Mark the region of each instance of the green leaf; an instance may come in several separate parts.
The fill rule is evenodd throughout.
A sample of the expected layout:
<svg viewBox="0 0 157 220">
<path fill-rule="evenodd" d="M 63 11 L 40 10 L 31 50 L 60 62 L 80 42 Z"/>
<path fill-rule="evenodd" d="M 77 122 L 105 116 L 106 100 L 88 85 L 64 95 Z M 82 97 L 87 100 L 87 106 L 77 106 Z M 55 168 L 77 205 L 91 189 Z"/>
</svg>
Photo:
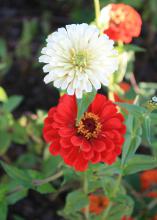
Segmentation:
<svg viewBox="0 0 157 220">
<path fill-rule="evenodd" d="M 5 91 L 1 86 L 0 89 L 0 102 L 2 102 L 6 101 L 8 97 L 7 96 L 6 92 Z"/>
<path fill-rule="evenodd" d="M 1 155 L 5 154 L 9 147 L 11 143 L 11 135 L 6 131 L 0 131 L 0 155 Z"/>
<path fill-rule="evenodd" d="M 28 193 L 28 189 L 27 189 L 23 187 L 23 189 L 22 187 L 19 191 L 17 190 L 16 192 L 16 189 L 14 193 L 10 193 L 7 197 L 7 201 L 9 205 L 12 205 L 16 203 L 20 200 L 26 197 Z"/>
<path fill-rule="evenodd" d="M 36 166 L 36 163 L 37 165 L 40 161 L 40 158 L 36 155 L 32 153 L 26 153 L 22 155 L 16 160 L 16 165 L 19 166 L 21 166 L 25 168 L 29 168 L 29 169 Z"/>
<path fill-rule="evenodd" d="M 23 98 L 21 97 L 23 96 L 18 96 L 14 95 L 14 96 L 9 97 L 7 101 L 3 104 L 3 108 L 5 111 L 12 112 L 17 106 L 18 108 L 18 106 L 21 102 Z"/>
<path fill-rule="evenodd" d="M 124 216 L 130 216 L 132 213 L 134 205 L 134 202 L 131 197 L 130 197 L 126 195 L 120 195 L 116 197 L 113 202 L 114 202 L 114 205 L 109 213 L 108 218 L 107 216 L 107 220 L 118 220 L 122 218 Z"/>
<path fill-rule="evenodd" d="M 51 175 L 55 173 L 59 164 L 59 163 L 61 160 L 61 158 L 59 156 L 53 157 L 50 155 L 51 156 L 47 159 L 43 161 L 42 168 L 42 174 L 43 172 L 46 177 Z"/>
<path fill-rule="evenodd" d="M 140 114 L 143 114 L 147 112 L 148 111 L 144 108 L 140 106 L 136 105 L 129 104 L 125 103 L 116 102 L 116 104 L 123 108 L 124 108 L 132 114 L 138 117 L 141 116 L 139 117 L 143 116 Z"/>
<path fill-rule="evenodd" d="M 13 220 L 24 220 L 26 219 L 22 217 L 17 215 L 14 215 L 13 218 Z"/>
<path fill-rule="evenodd" d="M 146 49 L 143 48 L 136 45 L 130 44 L 126 45 L 124 45 L 124 49 L 127 51 L 140 52 L 146 52 Z"/>
<path fill-rule="evenodd" d="M 3 183 L 1 183 L 0 186 L 0 202 L 3 202 L 5 199 L 6 194 L 8 190 L 8 185 Z"/>
<path fill-rule="evenodd" d="M 27 170 L 23 170 L 18 168 L 11 165 L 9 165 L 1 161 L 2 162 L 0 162 L 3 168 L 8 175 L 10 177 L 15 180 L 20 184 L 27 187 L 31 187 L 32 186 L 31 182 L 31 178 L 30 175 L 29 175 Z"/>
<path fill-rule="evenodd" d="M 142 126 L 143 130 L 143 139 L 147 140 L 148 144 L 151 144 L 151 119 L 149 115 L 147 115 L 144 119 L 143 128 Z"/>
<path fill-rule="evenodd" d="M 20 124 L 15 122 L 13 128 L 12 137 L 12 141 L 19 144 L 24 144 L 27 142 L 28 136 L 27 138 L 26 128 L 21 126 Z"/>
<path fill-rule="evenodd" d="M 1 203 L 0 201 L 0 220 L 7 220 L 8 206 L 6 201 L 4 199 Z"/>
<path fill-rule="evenodd" d="M 77 99 L 78 112 L 77 113 L 77 122 L 79 122 L 82 116 L 87 109 L 91 102 L 93 101 L 96 94 L 96 90 L 93 90 L 92 92 L 84 94 L 82 98 L 83 99 Z"/>
<path fill-rule="evenodd" d="M 130 114 L 129 114 L 127 118 L 125 123 L 127 128 L 127 132 L 125 136 L 125 141 L 122 148 L 122 159 L 121 161 L 122 165 L 126 163 L 125 162 L 133 156 L 139 146 L 141 142 L 141 136 L 142 132 L 141 127 L 139 124 L 140 122 L 137 118 Z"/>
<path fill-rule="evenodd" d="M 82 191 L 78 190 L 76 191 L 72 191 L 74 192 L 69 193 L 66 199 L 66 205 L 64 209 L 65 213 L 76 213 L 74 212 L 79 211 L 83 208 L 87 206 L 85 205 L 88 205 L 88 198 Z"/>
<path fill-rule="evenodd" d="M 52 193 L 56 192 L 56 189 L 49 183 L 45 183 L 47 184 L 44 184 L 40 186 L 38 186 L 35 190 L 42 194 L 45 194 Z"/>
<path fill-rule="evenodd" d="M 107 197 L 112 199 L 113 195 L 113 189 L 115 189 L 116 185 L 116 183 L 115 178 L 114 178 L 110 176 L 106 176 L 102 178 L 101 179 L 101 186 L 104 190 L 105 194 Z M 125 189 L 122 184 L 121 184 L 118 190 L 117 191 L 117 196 L 120 195 L 121 195 L 126 193 Z"/>
<path fill-rule="evenodd" d="M 3 38 L 0 38 L 0 56 L 2 56 L 2 57 L 7 55 L 7 51 L 6 42 Z"/>
<path fill-rule="evenodd" d="M 120 159 L 117 159 L 116 162 L 111 165 L 103 164 L 99 163 L 101 164 L 96 164 L 93 166 L 98 167 L 98 171 L 99 175 L 104 177 L 105 179 L 106 175 L 107 175 L 111 176 L 115 174 L 121 174 L 122 172 L 121 166 L 121 162 Z"/>
<path fill-rule="evenodd" d="M 136 173 L 141 171 L 146 170 L 152 169 L 157 167 L 157 158 L 151 157 L 153 156 L 139 155 L 135 155 L 135 156 L 128 160 L 124 167 L 123 172 L 124 175 L 128 175 Z"/>
</svg>

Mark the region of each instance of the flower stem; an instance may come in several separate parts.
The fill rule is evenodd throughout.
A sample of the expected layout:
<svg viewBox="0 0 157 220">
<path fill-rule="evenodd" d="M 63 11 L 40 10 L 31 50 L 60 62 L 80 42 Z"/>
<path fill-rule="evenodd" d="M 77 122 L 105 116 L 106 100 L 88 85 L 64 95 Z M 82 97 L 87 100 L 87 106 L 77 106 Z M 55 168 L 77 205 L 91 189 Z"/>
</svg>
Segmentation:
<svg viewBox="0 0 157 220">
<path fill-rule="evenodd" d="M 112 195 L 113 199 L 116 195 L 120 185 L 122 178 L 122 174 L 119 174 L 118 178 L 117 179 L 115 187 L 113 191 Z"/>
<path fill-rule="evenodd" d="M 87 195 L 88 197 L 88 180 L 87 173 L 85 170 L 84 175 L 83 186 L 83 190 L 86 196 Z M 88 220 L 89 220 L 89 206 L 88 204 L 85 208 L 85 219 Z"/>
<path fill-rule="evenodd" d="M 107 220 L 107 218 L 112 207 L 113 203 L 111 202 L 110 202 L 103 215 L 103 216 L 102 220 Z"/>
<path fill-rule="evenodd" d="M 96 25 L 99 26 L 99 22 L 98 21 L 100 13 L 100 4 L 99 0 L 94 0 L 95 16 Z"/>
<path fill-rule="evenodd" d="M 119 188 L 122 178 L 122 174 L 119 174 L 117 178 L 117 180 L 115 186 L 115 187 L 111 196 L 113 198 L 115 198 L 117 194 Z M 103 216 L 102 220 L 107 220 L 108 218 L 109 213 L 113 205 L 113 202 L 110 202 L 103 215 Z"/>
</svg>

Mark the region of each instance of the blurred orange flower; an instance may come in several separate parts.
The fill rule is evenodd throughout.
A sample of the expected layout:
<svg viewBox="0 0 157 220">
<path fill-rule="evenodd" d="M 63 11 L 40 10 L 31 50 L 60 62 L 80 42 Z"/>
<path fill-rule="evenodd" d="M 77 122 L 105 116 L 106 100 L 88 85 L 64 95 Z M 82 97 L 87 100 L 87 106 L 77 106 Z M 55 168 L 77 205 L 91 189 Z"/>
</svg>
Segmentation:
<svg viewBox="0 0 157 220">
<path fill-rule="evenodd" d="M 140 179 L 142 191 L 145 191 L 150 189 L 151 191 L 151 187 L 154 187 L 152 186 L 157 185 L 157 169 L 153 169 L 155 170 L 144 171 L 144 172 L 140 174 Z M 148 197 L 155 198 L 157 197 L 157 189 L 156 191 L 154 190 L 150 192 L 148 192 L 146 196 Z M 157 220 L 157 217 L 156 218 Z"/>
<path fill-rule="evenodd" d="M 157 220 L 157 215 L 156 215 L 150 220 Z"/>
<path fill-rule="evenodd" d="M 118 41 L 121 41 L 125 43 L 129 43 L 131 42 L 133 37 L 138 37 L 140 34 L 141 30 L 142 20 L 140 15 L 135 9 L 128 5 L 121 3 L 117 4 L 110 4 L 102 9 L 101 12 L 101 20 L 103 20 L 103 18 L 108 20 L 108 24 L 104 31 L 104 33 L 108 35 L 111 39 Z M 108 8 L 109 10 L 106 9 Z"/>
<path fill-rule="evenodd" d="M 92 213 L 99 214 L 103 212 L 106 207 L 107 207 L 109 203 L 109 199 L 107 197 L 100 195 L 96 195 L 92 194 L 90 195 L 89 196 L 89 211 Z"/>
</svg>

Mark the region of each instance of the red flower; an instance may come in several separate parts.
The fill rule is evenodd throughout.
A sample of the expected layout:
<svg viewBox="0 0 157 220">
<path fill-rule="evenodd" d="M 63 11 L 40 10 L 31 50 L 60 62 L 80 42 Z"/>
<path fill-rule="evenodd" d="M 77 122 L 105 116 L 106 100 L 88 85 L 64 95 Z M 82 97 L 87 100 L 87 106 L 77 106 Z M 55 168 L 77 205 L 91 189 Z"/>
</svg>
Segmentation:
<svg viewBox="0 0 157 220">
<path fill-rule="evenodd" d="M 133 37 L 137 37 L 140 35 L 142 22 L 141 16 L 139 14 L 135 9 L 128 5 L 121 3 L 117 4 L 111 4 L 110 14 L 110 18 L 109 22 L 108 27 L 104 32 L 106 34 L 112 39 L 117 41 L 121 41 L 125 43 L 129 43 L 131 42 Z"/>
<path fill-rule="evenodd" d="M 78 171 L 83 171 L 87 169 L 89 162 L 93 163 L 104 162 L 108 164 L 114 163 L 118 155 L 120 155 L 126 129 L 125 125 L 123 124 L 124 120 L 122 114 L 118 113 L 117 110 L 116 105 L 109 101 L 105 96 L 97 94 L 92 104 L 91 104 L 78 124 L 76 125 L 77 108 L 76 99 L 74 96 L 70 96 L 66 95 L 62 96 L 57 107 L 54 107 L 49 110 L 48 117 L 45 119 L 43 133 L 45 140 L 49 143 L 51 143 L 49 150 L 52 155 L 60 155 L 64 160 L 66 164 L 74 167 Z"/>
<path fill-rule="evenodd" d="M 150 220 L 157 220 L 157 215 L 156 215 Z"/>
<path fill-rule="evenodd" d="M 120 220 L 135 220 L 131 217 L 125 216 Z"/>
<path fill-rule="evenodd" d="M 119 96 L 118 94 L 114 93 L 114 98 L 115 102 L 123 102 L 131 104 L 133 103 L 133 100 L 131 99 L 125 99 Z M 120 85 L 120 87 L 124 92 L 125 93 L 129 91 L 131 87 L 128 83 L 124 82 L 121 82 Z"/>
<path fill-rule="evenodd" d="M 107 197 L 100 195 L 96 195 L 92 194 L 90 195 L 89 196 L 89 210 L 90 212 L 98 215 L 99 214 L 101 214 L 108 205 L 109 203 L 109 199 Z"/>
<path fill-rule="evenodd" d="M 145 171 L 140 174 L 140 178 L 141 186 L 142 190 L 145 191 L 150 189 L 150 192 L 147 193 L 147 197 L 156 198 L 157 198 L 157 190 L 155 191 L 156 190 L 151 190 L 151 187 L 155 186 L 156 184 L 157 186 L 157 169 L 153 169 L 155 170 L 151 170 Z"/>
</svg>

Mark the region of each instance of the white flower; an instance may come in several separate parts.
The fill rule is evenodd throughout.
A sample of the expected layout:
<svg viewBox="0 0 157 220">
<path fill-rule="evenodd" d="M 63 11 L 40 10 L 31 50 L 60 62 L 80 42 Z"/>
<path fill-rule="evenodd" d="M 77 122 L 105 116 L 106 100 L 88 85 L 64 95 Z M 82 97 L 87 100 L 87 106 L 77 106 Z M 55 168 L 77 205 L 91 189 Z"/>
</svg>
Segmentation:
<svg viewBox="0 0 157 220">
<path fill-rule="evenodd" d="M 112 4 L 109 4 L 103 8 L 102 9 L 100 13 L 100 15 L 98 19 L 99 25 L 103 30 L 103 31 L 109 28 L 109 23 L 111 18 L 111 14 Z"/>
<path fill-rule="evenodd" d="M 63 90 L 67 89 L 67 94 L 72 95 L 75 93 L 77 98 L 81 98 L 84 91 L 85 92 L 92 92 L 93 87 L 97 90 L 101 88 L 101 83 L 107 86 L 109 83 L 109 77 L 113 72 L 117 70 L 117 62 L 116 51 L 113 47 L 114 42 L 108 38 L 108 36 L 99 34 L 99 31 L 96 27 L 90 26 L 87 24 L 74 24 L 70 25 L 67 25 L 66 28 L 60 28 L 55 32 L 49 35 L 47 39 L 47 45 L 43 48 L 41 52 L 43 55 L 39 57 L 39 62 L 47 63 L 43 68 L 44 72 L 48 73 L 44 79 L 45 83 L 54 82 L 54 86 Z"/>
</svg>

